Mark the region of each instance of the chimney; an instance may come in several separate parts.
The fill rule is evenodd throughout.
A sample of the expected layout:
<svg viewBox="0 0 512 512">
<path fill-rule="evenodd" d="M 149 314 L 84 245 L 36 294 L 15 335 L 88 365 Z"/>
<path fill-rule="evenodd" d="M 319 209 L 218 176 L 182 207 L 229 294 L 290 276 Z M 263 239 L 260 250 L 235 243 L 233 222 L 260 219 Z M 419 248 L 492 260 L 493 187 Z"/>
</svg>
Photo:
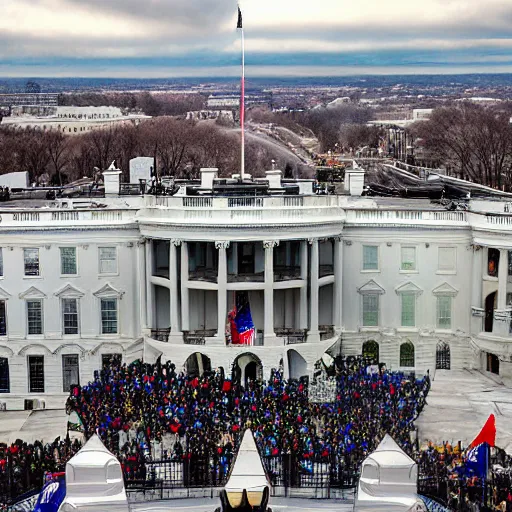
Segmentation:
<svg viewBox="0 0 512 512">
<path fill-rule="evenodd" d="M 107 170 L 103 172 L 105 192 L 105 195 L 119 195 L 120 175 L 122 172 L 121 170 L 117 169 L 115 159 Z"/>
<path fill-rule="evenodd" d="M 266 171 L 266 179 L 268 180 L 270 189 L 279 189 L 281 188 L 281 184 L 282 172 L 279 170 L 269 170 L 271 171 Z"/>
<path fill-rule="evenodd" d="M 201 189 L 213 189 L 213 182 L 218 176 L 218 168 L 203 168 L 200 170 L 201 176 Z"/>
</svg>

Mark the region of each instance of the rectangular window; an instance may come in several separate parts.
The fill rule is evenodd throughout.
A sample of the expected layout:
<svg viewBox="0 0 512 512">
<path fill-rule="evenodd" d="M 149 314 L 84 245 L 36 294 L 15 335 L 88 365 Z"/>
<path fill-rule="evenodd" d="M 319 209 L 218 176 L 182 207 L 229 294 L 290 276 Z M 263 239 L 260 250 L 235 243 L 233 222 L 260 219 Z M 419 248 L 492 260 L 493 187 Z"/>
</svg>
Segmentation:
<svg viewBox="0 0 512 512">
<path fill-rule="evenodd" d="M 512 276 L 512 251 L 508 251 L 508 276 Z M 3 271 L 2 274 L 0 275 L 3 275 Z M 1 248 L 0 250 L 1 252 Z M 3 266 L 2 267 L 3 269 Z"/>
<path fill-rule="evenodd" d="M 44 393 L 45 389 L 44 374 L 44 356 L 28 356 L 29 376 L 29 392 L 34 393 Z"/>
<path fill-rule="evenodd" d="M 3 259 L 3 250 L 4 249 L 0 248 L 0 277 L 2 277 L 4 276 Z"/>
<path fill-rule="evenodd" d="M 42 300 L 28 300 L 27 303 L 27 313 L 28 335 L 41 335 L 43 332 Z"/>
<path fill-rule="evenodd" d="M 112 366 L 116 366 L 121 365 L 122 357 L 122 355 L 117 353 L 113 353 L 115 354 L 103 354 L 102 357 L 102 368 L 104 369 L 108 369 L 112 367 Z"/>
<path fill-rule="evenodd" d="M 114 299 L 101 299 L 101 329 L 102 334 L 115 334 L 118 332 L 117 305 L 117 299 L 113 298 Z"/>
<path fill-rule="evenodd" d="M 6 321 L 7 323 L 6 312 L 6 301 L 1 299 L 0 304 L 0 336 L 4 336 L 7 335 L 7 326 Z"/>
<path fill-rule="evenodd" d="M 378 326 L 379 314 L 379 295 L 363 295 L 363 326 Z"/>
<path fill-rule="evenodd" d="M 416 265 L 416 247 L 401 247 L 401 271 L 413 271 L 417 270 Z"/>
<path fill-rule="evenodd" d="M 35 248 L 24 248 L 24 270 L 25 276 L 40 276 L 39 259 L 39 249 Z"/>
<path fill-rule="evenodd" d="M 456 272 L 456 247 L 438 247 L 438 272 Z"/>
<path fill-rule="evenodd" d="M 61 265 L 61 275 L 77 275 L 76 247 L 60 247 Z"/>
<path fill-rule="evenodd" d="M 117 273 L 117 254 L 116 247 L 99 247 L 99 274 L 113 274 Z"/>
<path fill-rule="evenodd" d="M 415 315 L 416 295 L 409 293 L 402 293 L 401 296 L 401 323 L 402 327 L 415 327 Z"/>
<path fill-rule="evenodd" d="M 448 296 L 439 296 L 437 299 L 437 327 L 441 329 L 451 329 L 451 315 L 452 297 Z"/>
<path fill-rule="evenodd" d="M 63 384 L 63 392 L 70 392 L 71 387 L 79 385 L 79 359 L 78 355 L 63 355 L 62 358 Z"/>
<path fill-rule="evenodd" d="M 371 246 L 363 245 L 363 270 L 378 270 L 378 246 Z"/>
<path fill-rule="evenodd" d="M 62 300 L 63 331 L 67 335 L 79 334 L 78 304 L 78 299 L 74 298 L 67 298 Z"/>
</svg>

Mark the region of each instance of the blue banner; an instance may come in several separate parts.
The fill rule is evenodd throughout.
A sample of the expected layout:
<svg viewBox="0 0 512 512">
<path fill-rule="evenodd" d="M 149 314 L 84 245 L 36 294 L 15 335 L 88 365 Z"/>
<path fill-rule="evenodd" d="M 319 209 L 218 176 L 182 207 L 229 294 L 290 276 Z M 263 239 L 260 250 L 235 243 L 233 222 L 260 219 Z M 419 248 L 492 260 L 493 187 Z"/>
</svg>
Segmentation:
<svg viewBox="0 0 512 512">
<path fill-rule="evenodd" d="M 467 476 L 476 476 L 480 478 L 487 478 L 488 460 L 488 447 L 487 443 L 483 443 L 471 449 L 467 453 L 467 458 L 466 462 Z"/>
<path fill-rule="evenodd" d="M 57 512 L 66 495 L 66 487 L 64 478 L 60 478 L 62 479 L 49 481 L 43 488 L 32 512 Z"/>
</svg>

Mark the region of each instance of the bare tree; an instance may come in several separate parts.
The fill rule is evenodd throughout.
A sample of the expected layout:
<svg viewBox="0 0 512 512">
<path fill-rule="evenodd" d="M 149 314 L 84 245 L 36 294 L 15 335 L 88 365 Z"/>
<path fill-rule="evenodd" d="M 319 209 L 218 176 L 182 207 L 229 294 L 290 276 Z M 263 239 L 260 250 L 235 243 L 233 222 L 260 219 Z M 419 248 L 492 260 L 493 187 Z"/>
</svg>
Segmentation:
<svg viewBox="0 0 512 512">
<path fill-rule="evenodd" d="M 62 171 L 67 165 L 69 160 L 68 147 L 68 142 L 69 138 L 65 136 L 59 131 L 53 131 L 45 133 L 45 142 L 47 146 L 50 162 L 52 166 L 59 184 L 59 185 L 63 186 Z"/>
</svg>

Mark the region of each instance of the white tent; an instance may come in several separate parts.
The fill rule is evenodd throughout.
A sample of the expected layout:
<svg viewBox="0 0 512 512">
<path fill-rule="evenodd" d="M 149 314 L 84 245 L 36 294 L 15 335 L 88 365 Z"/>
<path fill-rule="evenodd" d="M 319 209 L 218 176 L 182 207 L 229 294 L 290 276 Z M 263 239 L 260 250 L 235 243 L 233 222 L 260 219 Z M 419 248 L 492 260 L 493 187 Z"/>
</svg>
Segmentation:
<svg viewBox="0 0 512 512">
<path fill-rule="evenodd" d="M 246 491 L 249 503 L 253 506 L 260 505 L 265 489 L 270 487 L 253 435 L 249 428 L 245 432 L 233 467 L 228 481 L 225 486 L 225 491 L 231 507 L 236 508 L 242 501 L 244 490 Z"/>
<path fill-rule="evenodd" d="M 376 450 L 363 461 L 361 471 L 356 502 L 354 510 L 358 512 L 375 511 L 391 512 L 404 511 L 425 511 L 426 507 L 417 495 L 417 464 L 398 445 L 387 433 Z"/>
<path fill-rule="evenodd" d="M 66 496 L 58 512 L 69 512 L 73 511 L 88 512 L 128 512 L 129 510 L 122 472 L 120 463 L 112 453 L 108 451 L 101 441 L 95 434 L 85 445 L 66 465 Z"/>
</svg>

